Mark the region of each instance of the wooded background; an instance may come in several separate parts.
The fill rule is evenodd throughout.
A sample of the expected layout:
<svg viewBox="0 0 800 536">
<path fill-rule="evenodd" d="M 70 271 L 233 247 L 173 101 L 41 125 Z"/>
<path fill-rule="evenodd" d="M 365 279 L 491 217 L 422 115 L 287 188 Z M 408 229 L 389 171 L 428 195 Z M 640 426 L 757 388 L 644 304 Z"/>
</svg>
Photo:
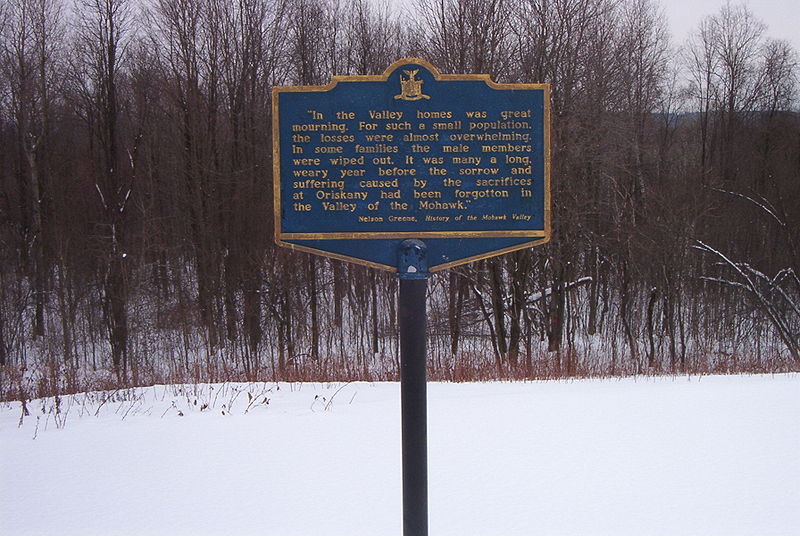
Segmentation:
<svg viewBox="0 0 800 536">
<path fill-rule="evenodd" d="M 553 239 L 549 244 L 435 274 L 429 285 L 429 369 L 431 378 L 451 380 L 654 373 L 800 370 L 800 116 L 797 111 L 798 57 L 787 42 L 770 39 L 763 24 L 743 6 L 729 5 L 704 19 L 687 43 L 671 43 L 660 5 L 654 0 L 421 0 L 400 14 L 366 0 L 75 0 L 5 0 L 0 11 L 0 398 L 21 397 L 104 387 L 176 381 L 396 379 L 397 373 L 396 278 L 391 274 L 277 248 L 272 240 L 271 86 L 327 83 L 333 74 L 379 74 L 400 57 L 424 57 L 444 73 L 488 73 L 496 81 L 552 84 Z"/>
</svg>

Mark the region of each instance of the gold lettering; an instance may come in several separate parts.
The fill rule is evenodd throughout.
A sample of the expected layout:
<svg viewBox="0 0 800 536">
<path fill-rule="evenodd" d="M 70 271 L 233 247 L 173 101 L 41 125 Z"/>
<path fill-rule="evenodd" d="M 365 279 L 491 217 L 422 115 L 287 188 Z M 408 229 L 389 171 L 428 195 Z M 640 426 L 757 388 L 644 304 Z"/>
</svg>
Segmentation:
<svg viewBox="0 0 800 536">
<path fill-rule="evenodd" d="M 452 118 L 452 111 L 427 111 L 417 110 L 416 115 L 417 119 L 447 119 Z"/>
<path fill-rule="evenodd" d="M 504 145 L 482 145 L 482 152 L 531 152 L 533 146 L 529 145 L 502 144 Z"/>
<path fill-rule="evenodd" d="M 314 153 L 330 154 L 343 153 L 343 146 L 316 146 Z"/>
<path fill-rule="evenodd" d="M 510 118 L 531 118 L 531 109 L 522 111 L 501 111 L 500 115 L 503 121 L 507 120 Z"/>
<path fill-rule="evenodd" d="M 414 198 L 417 199 L 421 198 L 440 199 L 442 198 L 442 192 L 438 191 L 426 191 L 428 190 L 421 191 L 417 190 L 413 190 Z"/>
</svg>

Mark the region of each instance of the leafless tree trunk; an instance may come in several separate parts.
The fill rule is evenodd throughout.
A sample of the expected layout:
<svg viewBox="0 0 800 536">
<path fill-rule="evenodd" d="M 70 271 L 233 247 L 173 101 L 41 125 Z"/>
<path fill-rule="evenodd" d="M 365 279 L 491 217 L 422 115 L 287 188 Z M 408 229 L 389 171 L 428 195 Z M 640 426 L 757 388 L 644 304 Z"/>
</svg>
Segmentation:
<svg viewBox="0 0 800 536">
<path fill-rule="evenodd" d="M 77 71 L 79 90 L 86 102 L 86 108 L 98 152 L 95 188 L 104 217 L 105 243 L 103 254 L 104 269 L 103 284 L 104 299 L 103 308 L 109 334 L 114 371 L 121 381 L 126 381 L 128 364 L 128 262 L 126 226 L 128 202 L 132 192 L 130 166 L 123 160 L 120 136 L 119 97 L 118 79 L 126 56 L 131 20 L 130 6 L 126 0 L 84 0 L 79 6 L 76 50 L 79 63 Z"/>
<path fill-rule="evenodd" d="M 24 212 L 26 249 L 24 257 L 30 264 L 34 303 L 33 334 L 38 337 L 45 336 L 45 312 L 46 294 L 49 283 L 47 251 L 50 245 L 51 204 L 49 200 L 48 176 L 50 165 L 49 139 L 52 131 L 52 100 L 60 65 L 57 50 L 64 45 L 61 9 L 55 0 L 10 0 L 3 13 L 7 18 L 0 33 L 0 67 L 8 84 L 12 113 L 17 125 L 17 142 L 20 158 L 17 165 L 19 187 L 24 199 Z"/>
</svg>

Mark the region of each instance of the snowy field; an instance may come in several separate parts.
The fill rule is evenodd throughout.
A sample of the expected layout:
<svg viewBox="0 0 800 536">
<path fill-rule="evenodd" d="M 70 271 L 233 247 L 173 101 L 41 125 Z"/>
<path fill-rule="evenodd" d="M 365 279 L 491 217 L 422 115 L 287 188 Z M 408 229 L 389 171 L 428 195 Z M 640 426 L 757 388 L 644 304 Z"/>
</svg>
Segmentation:
<svg viewBox="0 0 800 536">
<path fill-rule="evenodd" d="M 99 393 L 62 398 L 58 415 L 53 400 L 30 402 L 31 414 L 19 427 L 20 404 L 0 404 L 0 534 L 5 536 L 176 535 L 376 536 L 401 534 L 400 428 L 399 384 L 231 384 L 180 388 L 159 386 L 127 392 Z M 511 535 L 800 535 L 800 375 L 429 385 L 430 536 Z"/>
</svg>

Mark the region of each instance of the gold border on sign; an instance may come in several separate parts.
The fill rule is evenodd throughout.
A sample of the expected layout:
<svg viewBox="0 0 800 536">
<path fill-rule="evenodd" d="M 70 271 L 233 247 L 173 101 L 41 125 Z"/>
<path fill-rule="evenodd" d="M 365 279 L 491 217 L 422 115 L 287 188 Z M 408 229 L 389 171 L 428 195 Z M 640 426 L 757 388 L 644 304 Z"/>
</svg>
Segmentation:
<svg viewBox="0 0 800 536">
<path fill-rule="evenodd" d="M 288 240 L 368 239 L 439 238 L 460 238 L 541 237 L 538 240 L 431 267 L 432 272 L 471 262 L 482 260 L 514 251 L 543 244 L 551 239 L 551 201 L 550 172 L 551 168 L 550 131 L 550 84 L 508 83 L 495 83 L 489 74 L 443 74 L 425 59 L 410 57 L 393 62 L 381 75 L 335 75 L 328 84 L 319 86 L 276 86 L 272 88 L 272 131 L 273 153 L 274 237 L 277 244 L 283 247 L 396 272 L 396 267 L 381 264 L 283 241 Z M 281 233 L 280 121 L 279 116 L 279 101 L 281 92 L 328 92 L 342 82 L 386 82 L 395 70 L 408 64 L 421 65 L 431 73 L 436 81 L 483 81 L 489 88 L 501 90 L 543 90 L 544 120 L 544 229 L 536 230 L 478 231 L 365 232 L 335 233 Z"/>
<path fill-rule="evenodd" d="M 496 250 L 486 253 L 460 259 L 450 262 L 428 267 L 431 273 L 440 271 L 464 264 L 484 260 L 516 251 L 542 245 L 550 241 L 550 236 L 541 239 Z M 397 272 L 397 267 L 365 260 L 294 243 L 277 240 L 278 245 L 297 251 L 309 253 L 334 259 L 358 264 L 374 268 L 393 272 Z"/>
<path fill-rule="evenodd" d="M 543 230 L 491 230 L 487 231 L 423 231 L 417 232 L 413 231 L 403 232 L 346 232 L 324 233 L 282 233 L 281 238 L 288 240 L 324 240 L 347 239 L 375 239 L 416 238 L 484 238 L 545 237 L 547 233 Z"/>
</svg>

